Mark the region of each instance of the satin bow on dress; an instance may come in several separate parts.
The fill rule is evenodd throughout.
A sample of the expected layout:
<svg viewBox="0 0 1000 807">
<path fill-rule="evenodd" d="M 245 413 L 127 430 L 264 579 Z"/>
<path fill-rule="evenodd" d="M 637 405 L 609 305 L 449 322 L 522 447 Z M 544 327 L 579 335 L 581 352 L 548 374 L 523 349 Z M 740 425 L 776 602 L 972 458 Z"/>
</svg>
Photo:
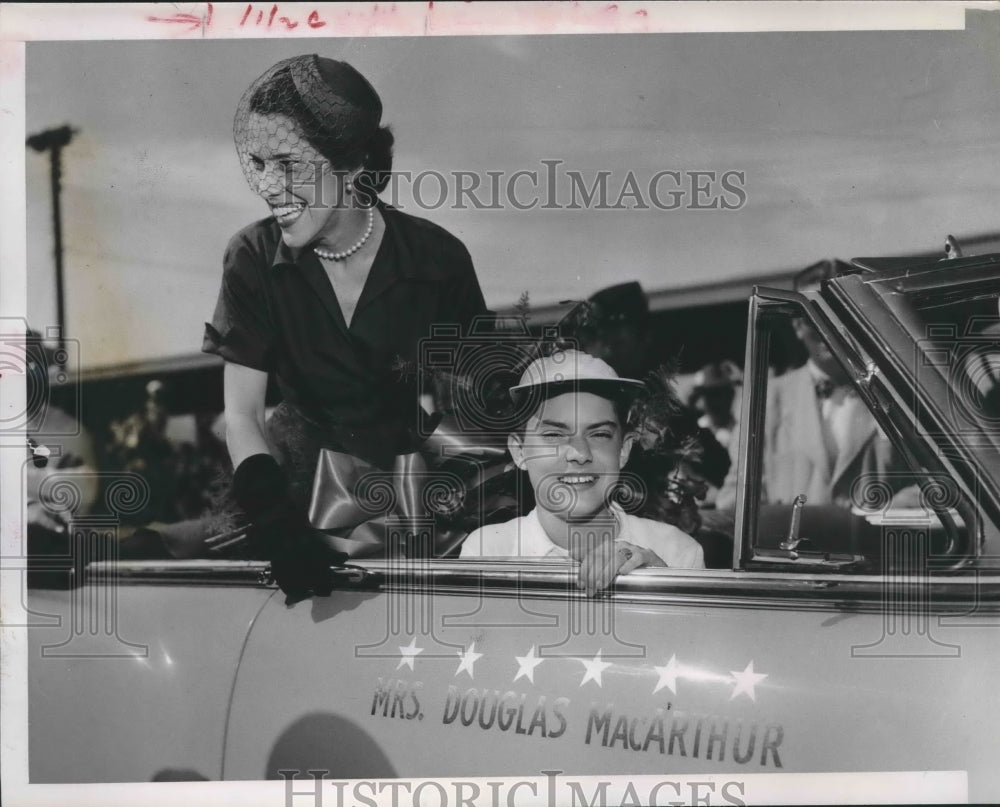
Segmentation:
<svg viewBox="0 0 1000 807">
<path fill-rule="evenodd" d="M 514 470 L 504 444 L 495 436 L 464 434 L 453 417 L 445 416 L 414 452 L 396 456 L 392 470 L 388 472 L 352 455 L 323 448 L 319 454 L 308 517 L 314 528 L 322 532 L 331 547 L 354 558 L 396 555 L 415 557 L 439 557 L 454 551 L 469 532 L 487 521 L 507 519 L 516 515 L 517 501 L 507 493 L 503 477 Z"/>
</svg>

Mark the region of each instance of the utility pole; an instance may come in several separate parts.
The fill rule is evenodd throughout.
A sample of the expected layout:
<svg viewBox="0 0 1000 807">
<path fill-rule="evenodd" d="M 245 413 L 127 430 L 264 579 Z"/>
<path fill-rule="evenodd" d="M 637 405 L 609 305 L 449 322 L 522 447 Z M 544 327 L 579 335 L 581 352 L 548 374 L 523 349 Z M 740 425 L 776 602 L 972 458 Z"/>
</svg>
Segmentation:
<svg viewBox="0 0 1000 807">
<path fill-rule="evenodd" d="M 61 204 L 61 161 L 62 149 L 69 144 L 76 131 L 67 125 L 60 127 L 46 130 L 28 137 L 25 144 L 38 152 L 50 152 L 50 174 L 54 243 L 54 253 L 56 277 L 57 319 L 59 331 L 59 357 L 65 357 L 66 353 L 64 349 L 66 332 L 65 323 L 64 274 L 63 255 Z M 64 368 L 65 363 L 64 359 L 58 363 Z"/>
</svg>

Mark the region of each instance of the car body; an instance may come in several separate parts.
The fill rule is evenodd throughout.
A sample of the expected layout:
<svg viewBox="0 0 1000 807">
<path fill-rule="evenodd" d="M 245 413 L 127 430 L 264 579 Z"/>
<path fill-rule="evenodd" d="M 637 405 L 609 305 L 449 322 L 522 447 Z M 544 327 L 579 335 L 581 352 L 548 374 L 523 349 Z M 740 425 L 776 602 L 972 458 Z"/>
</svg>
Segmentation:
<svg viewBox="0 0 1000 807">
<path fill-rule="evenodd" d="M 990 418 L 954 409 L 963 363 L 946 356 L 949 344 L 993 345 L 991 335 L 934 331 L 935 318 L 950 305 L 994 306 L 1000 292 L 1000 257 L 985 257 L 847 274 L 808 294 L 756 288 L 750 307 L 734 548 L 727 569 L 643 569 L 621 578 L 608 596 L 587 599 L 576 587 L 574 565 L 547 560 L 363 559 L 337 571 L 334 593 L 289 605 L 267 576 L 267 564 L 249 561 L 109 561 L 91 564 L 71 589 L 30 589 L 30 781 L 52 783 L 198 779 L 257 780 L 320 769 L 335 778 L 537 776 L 548 769 L 570 774 L 688 774 L 901 771 L 966 771 L 973 801 L 999 797 L 1000 701 L 990 696 L 993 670 L 1000 666 L 1000 567 L 1000 459 Z M 918 513 L 803 511 L 801 534 L 812 530 L 813 550 L 787 542 L 792 509 L 762 506 L 759 489 L 770 324 L 780 317 L 805 317 L 827 340 L 890 440 L 949 495 Z M 109 524 L 89 526 L 94 540 L 114 541 Z"/>
</svg>

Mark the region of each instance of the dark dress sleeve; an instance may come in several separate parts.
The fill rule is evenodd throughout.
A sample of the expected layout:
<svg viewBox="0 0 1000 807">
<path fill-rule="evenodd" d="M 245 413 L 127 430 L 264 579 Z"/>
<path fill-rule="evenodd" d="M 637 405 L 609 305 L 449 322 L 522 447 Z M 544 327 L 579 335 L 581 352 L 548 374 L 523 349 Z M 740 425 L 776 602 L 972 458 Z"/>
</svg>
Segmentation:
<svg viewBox="0 0 1000 807">
<path fill-rule="evenodd" d="M 438 318 L 439 323 L 454 323 L 460 325 L 462 334 L 468 335 L 474 321 L 478 318 L 484 318 L 490 315 L 485 302 L 472 261 L 471 256 L 463 244 L 456 239 L 454 253 L 450 259 L 455 273 L 442 291 L 442 298 Z"/>
<path fill-rule="evenodd" d="M 206 323 L 202 351 L 219 355 L 227 361 L 269 373 L 272 369 L 275 336 L 267 300 L 267 292 L 263 285 L 262 272 L 268 269 L 263 260 L 242 235 L 237 235 L 230 242 L 224 254 L 222 283 L 212 322 Z"/>
</svg>

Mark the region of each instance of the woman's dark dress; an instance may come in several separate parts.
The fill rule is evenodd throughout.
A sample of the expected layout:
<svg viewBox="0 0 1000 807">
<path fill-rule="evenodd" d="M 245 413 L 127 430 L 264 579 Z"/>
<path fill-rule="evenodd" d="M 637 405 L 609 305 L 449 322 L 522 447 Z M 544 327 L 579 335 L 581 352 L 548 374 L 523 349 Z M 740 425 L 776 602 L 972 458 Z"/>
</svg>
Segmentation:
<svg viewBox="0 0 1000 807">
<path fill-rule="evenodd" d="M 467 333 L 475 317 L 488 313 L 469 253 L 460 240 L 435 224 L 381 205 L 386 230 L 348 328 L 327 274 L 311 249 L 297 250 L 284 244 L 278 224 L 270 217 L 244 228 L 232 238 L 225 253 L 222 285 L 212 322 L 206 324 L 203 351 L 220 355 L 225 360 L 274 375 L 283 399 L 268 423 L 268 439 L 276 457 L 289 474 L 296 499 L 307 503 L 319 450 L 323 447 L 352 454 L 383 468 L 391 467 L 393 455 L 405 450 L 419 414 L 414 371 L 422 362 L 431 337 L 442 348 L 456 339 L 441 335 L 450 325 L 454 334 Z"/>
</svg>

